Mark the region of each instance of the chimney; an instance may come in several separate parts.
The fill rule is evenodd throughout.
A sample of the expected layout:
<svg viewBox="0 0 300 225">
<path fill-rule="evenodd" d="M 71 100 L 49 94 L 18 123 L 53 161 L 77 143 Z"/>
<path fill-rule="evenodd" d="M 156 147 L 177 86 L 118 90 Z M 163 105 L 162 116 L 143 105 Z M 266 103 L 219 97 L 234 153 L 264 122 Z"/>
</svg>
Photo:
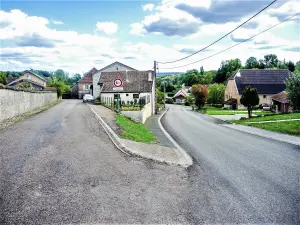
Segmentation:
<svg viewBox="0 0 300 225">
<path fill-rule="evenodd" d="M 152 71 L 148 71 L 148 81 L 153 81 L 153 72 Z"/>
</svg>

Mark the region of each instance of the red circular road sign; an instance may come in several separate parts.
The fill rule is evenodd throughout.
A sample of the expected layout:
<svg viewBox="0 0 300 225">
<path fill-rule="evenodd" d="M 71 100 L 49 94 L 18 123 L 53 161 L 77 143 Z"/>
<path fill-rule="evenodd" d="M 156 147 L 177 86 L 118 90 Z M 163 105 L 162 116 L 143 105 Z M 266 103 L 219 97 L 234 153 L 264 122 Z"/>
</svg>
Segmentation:
<svg viewBox="0 0 300 225">
<path fill-rule="evenodd" d="M 121 78 L 116 78 L 114 81 L 114 86 L 117 87 L 122 87 L 123 83 Z"/>
</svg>

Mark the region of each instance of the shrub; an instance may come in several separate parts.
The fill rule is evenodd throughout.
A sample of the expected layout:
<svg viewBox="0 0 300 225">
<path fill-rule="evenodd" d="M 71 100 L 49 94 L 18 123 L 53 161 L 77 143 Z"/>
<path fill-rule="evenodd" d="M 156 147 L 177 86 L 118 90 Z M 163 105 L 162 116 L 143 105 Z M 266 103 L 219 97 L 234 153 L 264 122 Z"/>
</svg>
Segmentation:
<svg viewBox="0 0 300 225">
<path fill-rule="evenodd" d="M 167 98 L 166 100 L 166 104 L 174 104 L 174 102 L 172 98 Z"/>
</svg>

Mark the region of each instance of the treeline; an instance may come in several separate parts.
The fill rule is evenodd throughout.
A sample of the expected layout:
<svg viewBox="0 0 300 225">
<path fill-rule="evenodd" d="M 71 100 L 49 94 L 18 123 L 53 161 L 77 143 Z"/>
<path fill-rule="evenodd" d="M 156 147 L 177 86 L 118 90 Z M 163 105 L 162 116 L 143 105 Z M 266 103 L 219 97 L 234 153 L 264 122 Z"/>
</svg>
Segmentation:
<svg viewBox="0 0 300 225">
<path fill-rule="evenodd" d="M 195 84 L 209 85 L 215 83 L 223 83 L 225 84 L 227 80 L 233 73 L 239 69 L 287 69 L 295 73 L 300 75 L 300 61 L 295 63 L 291 61 L 279 60 L 275 54 L 269 54 L 258 60 L 254 57 L 250 57 L 246 62 L 244 66 L 239 58 L 222 61 L 220 66 L 218 70 L 205 71 L 202 66 L 198 71 L 197 69 L 189 70 L 183 74 L 174 74 L 163 77 L 157 78 L 157 86 L 160 91 L 164 91 L 164 86 L 167 92 L 174 92 L 182 87 L 182 83 L 187 86 L 191 86 Z"/>
<path fill-rule="evenodd" d="M 236 59 L 227 60 L 222 62 L 216 74 L 214 81 L 217 83 L 224 83 L 233 73 L 239 69 L 287 69 L 291 71 L 292 72 L 300 74 L 300 61 L 299 61 L 295 63 L 291 61 L 286 62 L 285 60 L 282 61 L 278 59 L 277 55 L 273 54 L 267 54 L 269 55 L 265 55 L 263 59 L 261 59 L 257 60 L 255 57 L 251 57 L 247 59 L 245 65 L 243 66 L 240 59 L 236 58 Z"/>
</svg>

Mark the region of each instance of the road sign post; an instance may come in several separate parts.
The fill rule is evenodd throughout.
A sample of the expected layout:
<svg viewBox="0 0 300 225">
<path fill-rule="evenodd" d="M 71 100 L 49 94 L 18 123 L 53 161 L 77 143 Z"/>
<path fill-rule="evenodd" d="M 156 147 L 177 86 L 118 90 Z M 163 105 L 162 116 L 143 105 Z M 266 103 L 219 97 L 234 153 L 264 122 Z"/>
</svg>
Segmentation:
<svg viewBox="0 0 300 225">
<path fill-rule="evenodd" d="M 114 90 L 118 91 L 117 94 L 118 92 L 117 96 L 118 94 L 117 103 L 117 112 L 120 113 L 120 93 L 119 91 L 123 91 L 123 82 L 121 78 L 116 78 L 114 81 L 114 86 L 113 90 Z"/>
</svg>

